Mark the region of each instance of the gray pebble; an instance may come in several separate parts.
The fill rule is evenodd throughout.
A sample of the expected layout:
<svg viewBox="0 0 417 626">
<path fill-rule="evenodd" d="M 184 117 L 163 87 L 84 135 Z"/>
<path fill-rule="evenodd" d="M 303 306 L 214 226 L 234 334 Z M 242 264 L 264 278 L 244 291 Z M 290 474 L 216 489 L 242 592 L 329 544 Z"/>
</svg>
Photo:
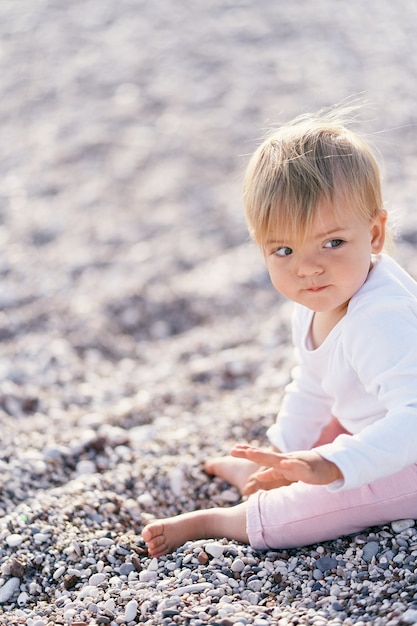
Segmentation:
<svg viewBox="0 0 417 626">
<path fill-rule="evenodd" d="M 240 573 L 241 572 L 244 570 L 245 566 L 244 562 L 240 558 L 236 558 L 231 565 L 231 568 L 232 572 Z"/>
<path fill-rule="evenodd" d="M 20 582 L 19 578 L 13 577 L 6 581 L 0 588 L 0 604 L 3 604 L 10 600 L 15 593 L 19 588 Z"/>
<path fill-rule="evenodd" d="M 373 557 L 377 555 L 380 548 L 379 544 L 377 542 L 371 541 L 367 543 L 366 543 L 363 548 L 363 557 L 364 561 L 368 562 L 372 560 Z"/>
<path fill-rule="evenodd" d="M 120 567 L 119 569 L 120 575 L 127 576 L 133 571 L 136 571 L 135 565 L 132 563 L 123 563 Z"/>
<path fill-rule="evenodd" d="M 318 569 L 323 573 L 332 569 L 336 568 L 338 564 L 338 561 L 331 557 L 325 556 L 316 560 L 315 564 Z"/>
<path fill-rule="evenodd" d="M 406 529 L 414 527 L 415 523 L 415 521 L 411 519 L 404 519 L 402 520 L 398 520 L 391 523 L 392 530 L 396 533 L 400 533 Z"/>
</svg>

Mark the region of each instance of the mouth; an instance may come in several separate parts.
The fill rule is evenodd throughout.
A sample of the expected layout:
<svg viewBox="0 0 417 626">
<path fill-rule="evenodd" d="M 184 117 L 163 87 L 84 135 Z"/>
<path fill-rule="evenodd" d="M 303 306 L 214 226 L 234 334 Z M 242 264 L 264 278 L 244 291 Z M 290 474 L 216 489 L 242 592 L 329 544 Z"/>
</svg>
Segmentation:
<svg viewBox="0 0 417 626">
<path fill-rule="evenodd" d="M 314 286 L 307 288 L 306 291 L 316 293 L 320 292 L 326 289 L 328 287 L 326 286 Z"/>
</svg>

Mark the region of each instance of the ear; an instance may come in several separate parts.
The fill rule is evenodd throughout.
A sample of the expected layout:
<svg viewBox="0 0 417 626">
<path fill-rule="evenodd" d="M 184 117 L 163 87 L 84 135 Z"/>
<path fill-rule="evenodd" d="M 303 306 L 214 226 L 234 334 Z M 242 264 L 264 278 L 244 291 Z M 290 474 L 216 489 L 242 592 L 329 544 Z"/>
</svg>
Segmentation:
<svg viewBox="0 0 417 626">
<path fill-rule="evenodd" d="M 387 214 L 386 210 L 382 209 L 372 220 L 370 225 L 371 243 L 371 250 L 373 254 L 379 254 L 383 249 L 385 241 L 386 230 Z"/>
</svg>

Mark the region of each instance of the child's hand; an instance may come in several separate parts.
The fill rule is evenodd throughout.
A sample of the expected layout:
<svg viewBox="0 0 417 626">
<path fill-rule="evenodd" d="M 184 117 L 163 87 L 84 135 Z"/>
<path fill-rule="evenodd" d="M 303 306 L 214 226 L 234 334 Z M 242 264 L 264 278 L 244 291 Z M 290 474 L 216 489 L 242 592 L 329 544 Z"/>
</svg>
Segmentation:
<svg viewBox="0 0 417 626">
<path fill-rule="evenodd" d="M 276 452 L 269 450 L 264 450 L 244 445 L 236 445 L 231 451 L 232 456 L 248 459 L 257 463 L 262 466 L 267 466 L 267 469 L 258 471 L 256 474 L 257 481 L 267 483 L 276 480 L 286 480 L 288 484 L 292 482 L 301 481 L 306 483 L 322 485 L 330 483 L 344 478 L 338 467 L 333 463 L 325 459 L 313 450 L 293 452 L 285 454 Z"/>
<path fill-rule="evenodd" d="M 249 495 L 259 490 L 268 490 L 277 488 L 291 484 L 292 481 L 287 479 L 283 476 L 279 476 L 275 471 L 273 476 L 270 478 L 267 473 L 270 468 L 262 465 L 259 469 L 250 476 L 242 490 L 242 495 Z"/>
</svg>

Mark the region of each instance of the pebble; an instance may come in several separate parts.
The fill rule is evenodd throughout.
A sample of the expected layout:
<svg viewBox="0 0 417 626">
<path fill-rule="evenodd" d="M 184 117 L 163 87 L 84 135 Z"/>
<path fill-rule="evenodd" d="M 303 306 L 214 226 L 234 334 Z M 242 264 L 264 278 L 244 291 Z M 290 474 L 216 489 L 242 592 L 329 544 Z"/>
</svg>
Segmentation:
<svg viewBox="0 0 417 626">
<path fill-rule="evenodd" d="M 209 558 L 208 554 L 204 551 L 202 550 L 198 555 L 198 560 L 199 564 L 204 565 L 205 565 L 209 562 Z"/>
<path fill-rule="evenodd" d="M 132 563 L 122 563 L 119 570 L 120 571 L 120 575 L 125 576 L 129 576 L 129 575 L 131 572 L 136 571 L 135 565 Z"/>
<path fill-rule="evenodd" d="M 235 503 L 239 500 L 239 497 L 236 491 L 231 489 L 226 489 L 219 494 L 217 499 L 222 503 L 226 504 Z"/>
<path fill-rule="evenodd" d="M 30 598 L 29 594 L 25 591 L 23 591 L 18 595 L 17 600 L 18 607 L 19 606 L 25 606 L 29 600 Z"/>
<path fill-rule="evenodd" d="M 125 608 L 124 618 L 126 622 L 130 622 L 136 619 L 138 607 L 138 602 L 135 600 L 130 600 L 127 604 Z"/>
<path fill-rule="evenodd" d="M 207 583 L 198 583 L 182 586 L 179 587 L 170 591 L 170 595 L 181 595 L 195 593 L 200 593 L 209 589 L 213 589 L 213 584 L 205 582 Z"/>
<path fill-rule="evenodd" d="M 0 604 L 6 603 L 15 593 L 19 588 L 20 582 L 19 578 L 13 577 L 3 583 L 0 587 Z"/>
<path fill-rule="evenodd" d="M 237 558 L 232 562 L 231 567 L 232 572 L 238 573 L 242 572 L 245 568 L 245 565 L 241 558 Z"/>
<path fill-rule="evenodd" d="M 403 623 L 407 624 L 411 624 L 413 625 L 417 624 L 417 609 L 407 609 L 403 614 L 401 620 L 402 618 Z"/>
<path fill-rule="evenodd" d="M 150 508 L 155 505 L 155 500 L 149 492 L 144 492 L 146 493 L 139 494 L 137 499 L 137 503 L 145 508 Z"/>
<path fill-rule="evenodd" d="M 371 542 L 366 543 L 363 548 L 363 560 L 367 562 L 371 561 L 372 558 L 378 554 L 380 547 L 378 543 L 374 541 L 369 541 Z"/>
<path fill-rule="evenodd" d="M 66 571 L 66 566 L 59 566 L 55 571 L 53 575 L 54 580 L 58 580 Z"/>
<path fill-rule="evenodd" d="M 323 573 L 330 570 L 337 568 L 338 562 L 335 558 L 325 556 L 316 560 L 315 564 L 318 570 Z"/>
<path fill-rule="evenodd" d="M 78 462 L 76 467 L 76 471 L 78 475 L 89 474 L 93 474 L 95 473 L 97 468 L 96 467 L 95 463 L 92 461 L 86 460 L 82 460 Z"/>
<path fill-rule="evenodd" d="M 108 577 L 104 574 L 100 573 L 97 573 L 92 575 L 89 579 L 88 584 L 92 586 L 97 586 L 104 582 L 107 578 Z"/>
<path fill-rule="evenodd" d="M 142 570 L 139 574 L 139 580 L 142 582 L 150 582 L 156 580 L 158 577 L 158 573 L 155 571 L 148 569 L 146 570 Z"/>
<path fill-rule="evenodd" d="M 180 468 L 173 468 L 169 470 L 169 477 L 170 485 L 172 492 L 175 496 L 179 496 L 183 493 L 184 487 L 184 482 L 185 480 L 183 472 Z"/>
<path fill-rule="evenodd" d="M 415 526 L 415 521 L 411 519 L 405 519 L 403 520 L 398 520 L 391 523 L 392 530 L 396 533 L 400 533 L 407 529 L 411 528 Z"/>
<path fill-rule="evenodd" d="M 205 547 L 205 552 L 210 555 L 214 558 L 219 558 L 223 556 L 225 550 L 225 546 L 222 544 L 214 542 L 210 543 L 208 543 Z"/>
<path fill-rule="evenodd" d="M 114 545 L 114 543 L 115 543 L 113 539 L 105 537 L 104 537 L 97 539 L 97 545 L 103 547 L 108 547 Z"/>
<path fill-rule="evenodd" d="M 24 541 L 24 537 L 19 534 L 15 533 L 6 537 L 6 542 L 8 546 L 13 547 L 18 547 Z"/>
</svg>

